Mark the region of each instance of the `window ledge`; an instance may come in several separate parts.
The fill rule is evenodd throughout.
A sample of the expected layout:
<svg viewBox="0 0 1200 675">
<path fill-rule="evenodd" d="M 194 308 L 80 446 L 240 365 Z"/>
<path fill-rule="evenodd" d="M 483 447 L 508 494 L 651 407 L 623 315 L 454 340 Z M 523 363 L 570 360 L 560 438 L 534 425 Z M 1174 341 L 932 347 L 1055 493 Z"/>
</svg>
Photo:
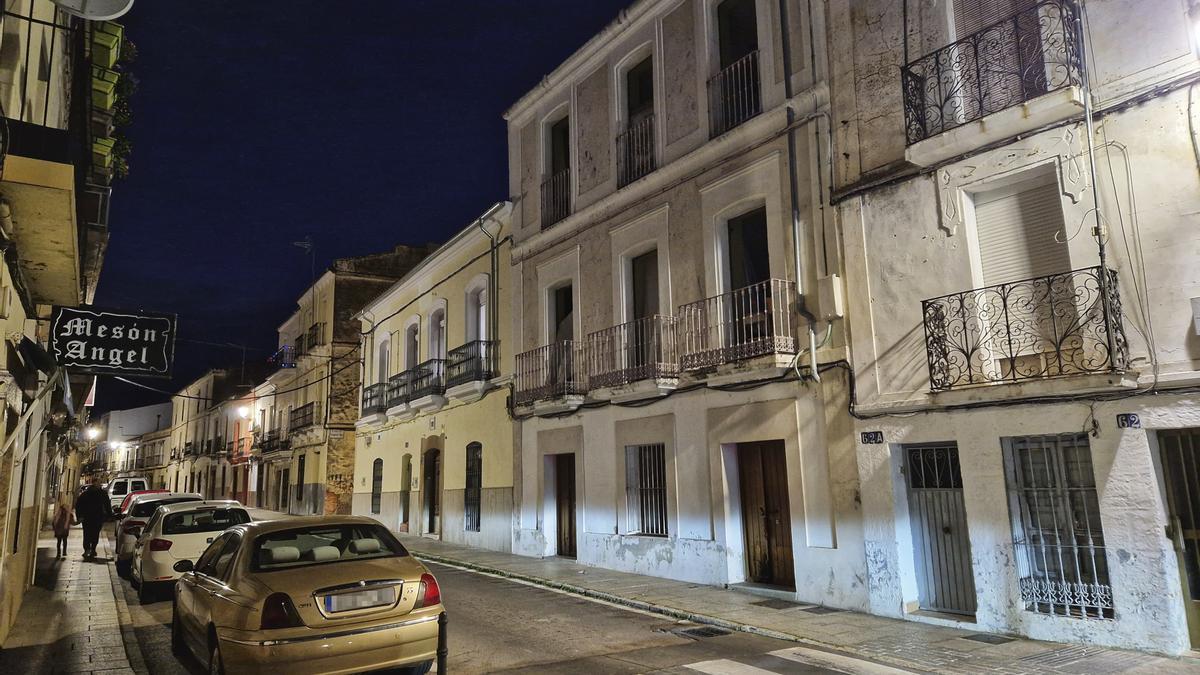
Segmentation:
<svg viewBox="0 0 1200 675">
<path fill-rule="evenodd" d="M 608 387 L 594 390 L 589 394 L 594 398 L 618 403 L 663 397 L 678 388 L 678 378 L 652 378 L 614 387 Z"/>
<path fill-rule="evenodd" d="M 387 420 L 387 415 L 384 413 L 371 413 L 373 414 L 365 415 L 355 422 L 355 427 L 360 429 L 381 424 Z"/>
<path fill-rule="evenodd" d="M 965 154 L 982 147 L 1081 114 L 1084 106 L 1084 95 L 1081 87 L 1069 86 L 991 114 L 953 129 L 910 145 L 905 151 L 905 159 L 915 165 L 929 167 L 951 158 Z"/>
<path fill-rule="evenodd" d="M 410 401 L 408 405 L 413 412 L 432 412 L 441 409 L 447 402 L 447 397 L 440 395 L 428 395 Z"/>
<path fill-rule="evenodd" d="M 475 402 L 480 399 L 491 387 L 491 383 L 486 380 L 476 380 L 447 388 L 445 397 L 459 400 L 465 403 Z"/>
<path fill-rule="evenodd" d="M 1131 390 L 1137 388 L 1137 374 L 1132 372 L 1120 373 L 1100 373 L 999 383 L 975 385 L 947 391 L 935 392 L 931 394 L 933 402 L 937 405 L 955 405 L 1011 399 L 1070 394 L 1097 393 L 1118 390 Z"/>
</svg>

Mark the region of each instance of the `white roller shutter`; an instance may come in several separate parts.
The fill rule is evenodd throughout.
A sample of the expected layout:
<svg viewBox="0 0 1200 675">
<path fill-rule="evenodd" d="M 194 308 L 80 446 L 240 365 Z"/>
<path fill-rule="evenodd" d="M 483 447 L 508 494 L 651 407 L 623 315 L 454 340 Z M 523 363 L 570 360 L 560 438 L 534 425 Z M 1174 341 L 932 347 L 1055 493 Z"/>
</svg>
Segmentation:
<svg viewBox="0 0 1200 675">
<path fill-rule="evenodd" d="M 1040 179 L 978 196 L 975 201 L 975 215 L 984 285 L 989 286 L 1070 271 L 1070 260 L 1065 238 L 1061 198 L 1057 184 L 1051 176 L 1050 180 Z"/>
<path fill-rule="evenodd" d="M 990 25 L 1019 13 L 1035 6 L 1037 0 L 954 0 L 953 6 L 956 32 L 959 39 L 983 29 Z"/>
</svg>

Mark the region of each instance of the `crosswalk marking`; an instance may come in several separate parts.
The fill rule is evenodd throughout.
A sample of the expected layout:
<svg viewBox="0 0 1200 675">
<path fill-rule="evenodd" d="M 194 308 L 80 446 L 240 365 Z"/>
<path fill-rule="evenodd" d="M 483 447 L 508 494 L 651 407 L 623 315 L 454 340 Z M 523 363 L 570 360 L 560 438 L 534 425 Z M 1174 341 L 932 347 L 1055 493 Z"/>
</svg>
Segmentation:
<svg viewBox="0 0 1200 675">
<path fill-rule="evenodd" d="M 852 675 L 911 675 L 911 671 L 860 660 L 849 656 L 803 647 L 793 647 L 768 653 L 778 658 L 800 663 L 837 670 Z"/>
<path fill-rule="evenodd" d="M 685 668 L 712 675 L 776 675 L 771 671 L 766 670 L 725 659 L 700 662 L 686 665 Z"/>
</svg>

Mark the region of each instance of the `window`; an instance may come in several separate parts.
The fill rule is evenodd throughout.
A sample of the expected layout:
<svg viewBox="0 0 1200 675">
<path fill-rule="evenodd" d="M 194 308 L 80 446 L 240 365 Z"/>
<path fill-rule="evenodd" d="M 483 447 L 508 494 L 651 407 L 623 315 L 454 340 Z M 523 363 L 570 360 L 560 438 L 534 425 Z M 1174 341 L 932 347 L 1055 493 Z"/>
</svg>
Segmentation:
<svg viewBox="0 0 1200 675">
<path fill-rule="evenodd" d="M 1081 618 L 1113 618 L 1113 602 L 1090 448 L 1086 434 L 1006 438 L 1007 484 L 1020 591 L 1026 610 L 1040 613 Z"/>
<path fill-rule="evenodd" d="M 627 502 L 626 507 L 628 533 L 656 536 L 668 536 L 665 458 L 665 445 L 657 444 L 629 446 L 625 447 Z"/>
<path fill-rule="evenodd" d="M 643 319 L 659 314 L 658 253 L 656 249 L 631 258 L 629 271 L 630 277 L 628 307 L 630 320 Z"/>
<path fill-rule="evenodd" d="M 221 532 L 235 525 L 247 523 L 251 520 L 246 511 L 241 508 L 205 508 L 192 511 L 185 511 L 171 514 L 165 517 L 162 529 L 163 535 L 183 535 L 216 532 Z"/>
<path fill-rule="evenodd" d="M 486 281 L 482 287 L 472 287 L 466 292 L 465 305 L 466 342 L 489 339 L 487 308 L 488 296 Z"/>
<path fill-rule="evenodd" d="M 390 374 L 390 341 L 385 339 L 379 345 L 377 349 L 376 383 L 386 383 Z"/>
<path fill-rule="evenodd" d="M 481 528 L 481 494 L 482 472 L 482 445 L 477 442 L 471 442 L 466 449 L 466 485 L 464 499 L 464 508 L 465 520 L 464 529 L 468 531 L 479 532 Z"/>
<path fill-rule="evenodd" d="M 727 270 L 729 286 L 726 290 L 730 291 L 748 287 L 765 281 L 770 278 L 766 212 L 763 206 L 731 219 L 727 223 Z"/>
<path fill-rule="evenodd" d="M 372 474 L 371 513 L 376 514 L 381 513 L 381 502 L 383 478 L 383 460 L 380 458 L 376 458 L 373 463 Z"/>
<path fill-rule="evenodd" d="M 617 137 L 618 187 L 623 187 L 655 170 L 654 107 L 652 57 L 647 57 L 628 70 L 624 76 L 625 98 L 624 120 L 626 129 Z"/>
<path fill-rule="evenodd" d="M 228 572 L 242 540 L 241 534 L 235 532 L 227 534 L 225 543 L 213 564 L 213 577 L 224 580 L 228 577 Z"/>
<path fill-rule="evenodd" d="M 204 574 L 210 576 L 214 575 L 217 560 L 225 545 L 233 533 L 227 533 L 219 536 L 206 548 L 197 561 L 194 567 L 194 571 L 198 574 Z"/>
<path fill-rule="evenodd" d="M 758 50 L 757 22 L 755 0 L 726 0 L 717 7 L 719 69 L 725 69 Z"/>
<path fill-rule="evenodd" d="M 1064 234 L 1065 229 L 1060 194 L 1055 176 L 1051 173 L 1003 188 L 976 195 L 974 199 L 976 227 L 984 287 L 1069 271 L 1071 266 Z"/>
<path fill-rule="evenodd" d="M 714 138 L 739 125 L 762 112 L 757 27 L 755 0 L 724 0 L 716 10 L 718 72 L 708 81 L 710 136 Z"/>
<path fill-rule="evenodd" d="M 405 369 L 411 369 L 417 366 L 419 362 L 419 326 L 416 322 L 406 328 L 405 335 Z"/>
<path fill-rule="evenodd" d="M 552 341 L 559 342 L 573 339 L 573 287 L 569 284 L 550 290 L 552 307 L 551 314 L 552 323 L 550 332 Z"/>
<path fill-rule="evenodd" d="M 437 309 L 430 316 L 429 346 L 428 353 L 430 359 L 444 359 L 446 355 L 446 322 L 445 318 L 446 314 L 444 309 Z"/>
<path fill-rule="evenodd" d="M 258 572 L 351 560 L 408 556 L 408 551 L 381 525 L 352 524 L 348 525 L 316 525 L 275 532 L 259 536 L 254 543 L 252 565 L 254 571 Z"/>
<path fill-rule="evenodd" d="M 570 211 L 570 151 L 569 147 L 570 135 L 569 117 L 564 116 L 548 126 L 546 130 L 546 172 L 541 187 L 541 215 L 543 228 L 550 226 L 566 217 Z"/>
</svg>

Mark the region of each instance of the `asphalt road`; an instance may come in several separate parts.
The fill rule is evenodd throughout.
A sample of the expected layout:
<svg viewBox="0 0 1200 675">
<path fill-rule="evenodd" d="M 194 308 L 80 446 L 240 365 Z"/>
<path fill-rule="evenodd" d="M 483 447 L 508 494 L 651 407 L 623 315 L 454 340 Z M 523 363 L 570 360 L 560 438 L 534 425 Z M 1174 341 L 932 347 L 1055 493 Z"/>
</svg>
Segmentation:
<svg viewBox="0 0 1200 675">
<path fill-rule="evenodd" d="M 524 584 L 439 565 L 429 565 L 440 582 L 449 619 L 449 655 L 447 671 L 456 674 L 506 672 L 535 673 L 718 673 L 725 674 L 875 672 L 873 664 L 832 662 L 836 670 L 817 665 L 832 657 L 782 641 L 739 633 L 703 637 L 687 636 L 680 631 L 702 627 Z M 203 666 L 190 658 L 182 661 L 171 653 L 169 629 L 171 602 L 168 592 L 157 602 L 141 606 L 127 581 L 123 588 L 143 657 L 151 673 L 168 675 L 206 672 Z"/>
</svg>

